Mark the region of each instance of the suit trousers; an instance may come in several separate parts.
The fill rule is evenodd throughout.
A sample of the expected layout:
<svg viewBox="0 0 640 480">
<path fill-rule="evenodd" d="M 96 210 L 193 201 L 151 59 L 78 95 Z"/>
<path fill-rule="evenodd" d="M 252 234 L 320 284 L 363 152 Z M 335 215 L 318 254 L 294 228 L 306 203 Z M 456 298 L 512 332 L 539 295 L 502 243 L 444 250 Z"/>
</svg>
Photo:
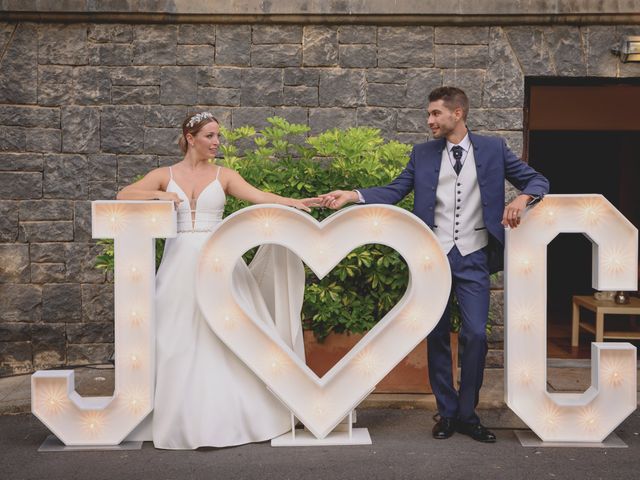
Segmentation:
<svg viewBox="0 0 640 480">
<path fill-rule="evenodd" d="M 455 245 L 447 255 L 450 264 L 452 276 L 452 292 L 456 295 L 460 309 L 461 323 L 459 342 L 462 351 L 460 384 L 458 390 L 454 387 L 453 382 L 450 342 L 450 302 L 437 325 L 427 337 L 430 383 L 436 399 L 439 414 L 443 417 L 454 418 L 467 423 L 476 424 L 480 421 L 475 411 L 479 397 L 479 392 L 483 382 L 483 375 L 487 350 L 486 327 L 489 309 L 490 284 L 488 258 L 486 248 L 480 249 L 464 257 Z"/>
</svg>

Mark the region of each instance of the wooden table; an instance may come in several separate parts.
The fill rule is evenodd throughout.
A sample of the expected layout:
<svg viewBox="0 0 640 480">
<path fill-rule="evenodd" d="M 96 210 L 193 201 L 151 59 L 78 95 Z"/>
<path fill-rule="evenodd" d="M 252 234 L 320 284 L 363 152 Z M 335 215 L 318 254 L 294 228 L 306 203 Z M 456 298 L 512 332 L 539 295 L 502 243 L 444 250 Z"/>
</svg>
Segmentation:
<svg viewBox="0 0 640 480">
<path fill-rule="evenodd" d="M 630 297 L 630 302 L 627 304 L 617 304 L 612 300 L 597 300 L 592 296 L 573 296 L 572 335 L 572 346 L 577 347 L 579 343 L 579 328 L 586 330 L 595 335 L 595 342 L 601 342 L 605 339 L 640 339 L 640 333 L 635 326 L 635 316 L 631 321 L 631 329 L 627 331 L 620 331 L 604 330 L 604 316 L 614 314 L 640 315 L 640 298 Z M 595 326 L 587 322 L 580 322 L 580 306 L 594 312 L 596 316 Z"/>
</svg>

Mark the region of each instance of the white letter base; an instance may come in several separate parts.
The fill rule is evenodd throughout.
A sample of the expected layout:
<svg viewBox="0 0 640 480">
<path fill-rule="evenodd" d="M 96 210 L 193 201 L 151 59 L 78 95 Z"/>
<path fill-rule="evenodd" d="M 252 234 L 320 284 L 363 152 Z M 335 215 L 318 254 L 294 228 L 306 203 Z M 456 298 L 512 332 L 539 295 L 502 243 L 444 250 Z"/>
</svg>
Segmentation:
<svg viewBox="0 0 640 480">
<path fill-rule="evenodd" d="M 371 445 L 372 441 L 367 428 L 352 428 L 355 421 L 355 411 L 351 410 L 346 418 L 330 433 L 325 437 L 321 439 L 314 436 L 307 428 L 296 431 L 296 416 L 291 411 L 291 431 L 271 440 L 271 447 L 311 446 L 363 445 Z"/>
</svg>

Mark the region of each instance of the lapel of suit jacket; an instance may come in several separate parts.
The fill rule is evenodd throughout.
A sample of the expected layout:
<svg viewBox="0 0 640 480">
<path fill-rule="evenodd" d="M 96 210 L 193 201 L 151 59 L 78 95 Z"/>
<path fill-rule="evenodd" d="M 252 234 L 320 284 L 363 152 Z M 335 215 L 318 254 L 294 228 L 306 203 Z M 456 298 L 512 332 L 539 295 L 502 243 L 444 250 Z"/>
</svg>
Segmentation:
<svg viewBox="0 0 640 480">
<path fill-rule="evenodd" d="M 485 178 L 486 166 L 485 149 L 481 148 L 482 141 L 481 137 L 469 131 L 468 134 L 473 147 L 475 161 L 478 181 L 482 184 Z"/>
</svg>

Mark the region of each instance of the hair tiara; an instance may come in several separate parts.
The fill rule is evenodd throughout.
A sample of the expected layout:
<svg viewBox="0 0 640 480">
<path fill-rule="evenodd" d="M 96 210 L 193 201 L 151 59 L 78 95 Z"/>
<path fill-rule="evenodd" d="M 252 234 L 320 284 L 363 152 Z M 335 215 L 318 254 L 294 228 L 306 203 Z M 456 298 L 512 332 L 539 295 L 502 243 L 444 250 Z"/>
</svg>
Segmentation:
<svg viewBox="0 0 640 480">
<path fill-rule="evenodd" d="M 200 112 L 191 117 L 188 122 L 187 125 L 188 129 L 193 127 L 197 124 L 206 119 L 215 119 L 212 113 L 208 112 Z"/>
</svg>

